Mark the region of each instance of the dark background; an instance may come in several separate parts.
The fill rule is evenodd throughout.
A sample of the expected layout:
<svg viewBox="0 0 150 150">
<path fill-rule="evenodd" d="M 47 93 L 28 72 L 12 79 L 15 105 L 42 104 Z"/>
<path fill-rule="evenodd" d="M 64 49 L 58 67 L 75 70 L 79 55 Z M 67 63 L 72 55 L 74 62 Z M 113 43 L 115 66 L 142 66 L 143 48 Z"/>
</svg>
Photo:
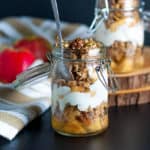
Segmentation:
<svg viewBox="0 0 150 150">
<path fill-rule="evenodd" d="M 1 18 L 9 16 L 20 16 L 24 15 L 27 16 L 31 16 L 43 18 L 50 18 L 52 19 L 53 17 L 51 5 L 51 0 L 0 0 L 1 5 L 0 6 L 0 18 Z M 94 0 L 56 0 L 58 1 L 59 9 L 61 15 L 61 19 L 65 21 L 76 22 L 84 23 L 89 24 L 92 19 L 94 10 Z"/>
<path fill-rule="evenodd" d="M 27 16 L 31 16 L 43 18 L 53 18 L 52 9 L 51 10 L 50 0 L 0 0 L 0 18 L 2 18 L 10 16 L 20 16 L 24 15 Z M 61 19 L 65 21 L 76 22 L 84 23 L 89 25 L 93 17 L 94 7 L 94 2 L 95 0 L 58 0 L 59 10 L 61 14 Z M 149 8 L 150 8 L 150 4 L 149 0 L 146 0 L 146 9 Z"/>
<path fill-rule="evenodd" d="M 53 15 L 51 5 L 51 0 L 0 0 L 0 19 L 7 17 L 14 16 L 31 16 L 36 17 L 49 19 L 53 19 Z M 61 20 L 69 22 L 79 23 L 83 23 L 89 25 L 90 25 L 91 21 L 92 21 L 94 13 L 94 8 L 95 0 L 57 0 L 60 13 Z M 150 45 L 150 34 L 146 33 L 145 35 L 146 38 L 145 45 Z M 145 0 L 146 4 L 145 8 L 146 10 L 150 10 L 150 2 L 149 0 Z"/>
</svg>

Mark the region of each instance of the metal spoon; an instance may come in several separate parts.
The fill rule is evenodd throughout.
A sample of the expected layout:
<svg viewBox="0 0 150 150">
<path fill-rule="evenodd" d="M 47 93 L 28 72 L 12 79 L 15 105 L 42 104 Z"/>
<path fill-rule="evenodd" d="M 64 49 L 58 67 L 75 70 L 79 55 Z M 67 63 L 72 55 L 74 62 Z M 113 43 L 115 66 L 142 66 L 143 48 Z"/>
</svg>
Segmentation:
<svg viewBox="0 0 150 150">
<path fill-rule="evenodd" d="M 63 41 L 61 29 L 61 26 L 59 14 L 57 2 L 56 0 L 51 0 L 52 7 L 54 16 L 55 18 L 57 29 L 58 36 L 59 40 L 59 44 L 61 49 L 61 53 L 63 57 Z"/>
<path fill-rule="evenodd" d="M 61 48 L 61 55 L 63 61 L 64 50 L 63 45 L 63 41 L 61 29 L 61 26 L 59 14 L 57 2 L 56 0 L 51 0 L 51 2 L 52 6 L 55 19 L 56 23 L 58 36 L 59 40 L 60 50 Z M 69 70 L 66 66 L 62 60 L 59 64 L 58 62 L 59 67 L 58 65 L 58 70 L 62 71 L 61 72 L 62 77 L 65 79 L 70 79 L 71 77 Z"/>
</svg>

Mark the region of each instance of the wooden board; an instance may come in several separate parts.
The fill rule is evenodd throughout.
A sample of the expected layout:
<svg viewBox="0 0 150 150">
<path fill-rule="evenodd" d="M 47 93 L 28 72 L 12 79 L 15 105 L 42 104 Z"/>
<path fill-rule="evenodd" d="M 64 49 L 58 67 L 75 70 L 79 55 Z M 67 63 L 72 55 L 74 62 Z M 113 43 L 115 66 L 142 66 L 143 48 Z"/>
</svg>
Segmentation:
<svg viewBox="0 0 150 150">
<path fill-rule="evenodd" d="M 144 66 L 140 69 L 137 70 L 137 69 L 130 73 L 118 74 L 115 75 L 119 83 L 120 87 L 119 91 L 118 91 L 114 93 L 110 93 L 109 98 L 109 105 L 112 106 L 122 106 L 135 105 L 139 104 L 150 103 L 150 47 L 145 47 L 143 52 L 144 54 L 144 58 L 145 62 Z"/>
</svg>

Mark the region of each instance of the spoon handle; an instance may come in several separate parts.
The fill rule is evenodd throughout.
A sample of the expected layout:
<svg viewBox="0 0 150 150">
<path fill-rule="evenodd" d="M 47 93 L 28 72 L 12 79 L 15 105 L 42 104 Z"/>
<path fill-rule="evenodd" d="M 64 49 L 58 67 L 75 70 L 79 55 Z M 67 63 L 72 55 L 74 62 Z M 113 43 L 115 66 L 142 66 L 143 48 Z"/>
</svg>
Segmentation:
<svg viewBox="0 0 150 150">
<path fill-rule="evenodd" d="M 60 47 L 61 49 L 62 54 L 63 52 L 63 41 L 61 29 L 60 19 L 59 14 L 57 2 L 56 0 L 51 0 L 51 3 L 54 15 L 56 23 L 57 29 L 59 40 Z"/>
</svg>

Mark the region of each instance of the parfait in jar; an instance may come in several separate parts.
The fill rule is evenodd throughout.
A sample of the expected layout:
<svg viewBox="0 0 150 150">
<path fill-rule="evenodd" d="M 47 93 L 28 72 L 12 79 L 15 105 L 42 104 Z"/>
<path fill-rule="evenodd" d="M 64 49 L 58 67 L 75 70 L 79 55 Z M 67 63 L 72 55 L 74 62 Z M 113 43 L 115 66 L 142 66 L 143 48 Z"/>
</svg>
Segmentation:
<svg viewBox="0 0 150 150">
<path fill-rule="evenodd" d="M 119 73 L 131 72 L 143 66 L 144 62 L 142 51 L 143 47 L 144 39 L 144 28 L 143 21 L 141 17 L 139 9 L 140 5 L 140 4 L 139 0 L 108 0 L 109 6 L 109 11 L 108 18 L 104 21 L 96 32 L 95 37 L 96 35 L 96 39 L 101 41 L 108 47 L 108 51 L 110 56 L 112 59 L 112 64 L 111 66 L 113 71 Z M 99 5 L 101 5 L 101 0 L 99 0 Z"/>
<path fill-rule="evenodd" d="M 59 54 L 58 50 L 54 50 L 53 54 L 54 62 L 54 66 L 52 76 L 52 116 L 51 120 L 53 129 L 57 132 L 63 135 L 72 136 L 78 136 L 76 137 L 94 135 L 102 132 L 107 129 L 109 120 L 108 119 L 108 92 L 107 85 L 108 81 L 107 68 L 104 63 L 100 63 L 101 59 L 103 59 L 105 50 L 103 44 L 92 39 L 82 39 L 78 38 L 68 42 L 64 42 L 64 46 L 63 59 Z M 101 69 L 100 73 L 97 72 L 97 67 Z M 102 83 L 105 82 L 106 86 Z M 99 81 L 103 79 L 103 82 Z"/>
</svg>

